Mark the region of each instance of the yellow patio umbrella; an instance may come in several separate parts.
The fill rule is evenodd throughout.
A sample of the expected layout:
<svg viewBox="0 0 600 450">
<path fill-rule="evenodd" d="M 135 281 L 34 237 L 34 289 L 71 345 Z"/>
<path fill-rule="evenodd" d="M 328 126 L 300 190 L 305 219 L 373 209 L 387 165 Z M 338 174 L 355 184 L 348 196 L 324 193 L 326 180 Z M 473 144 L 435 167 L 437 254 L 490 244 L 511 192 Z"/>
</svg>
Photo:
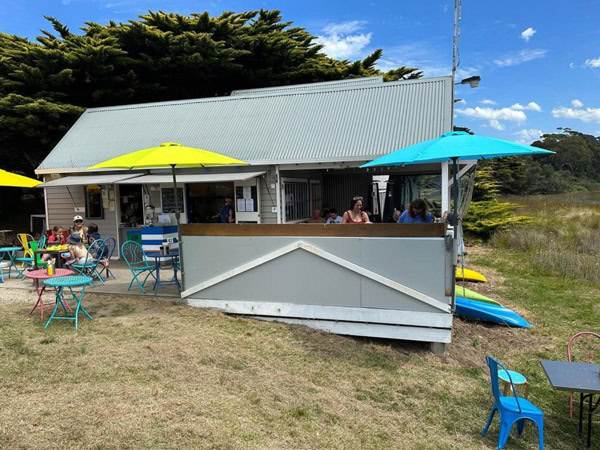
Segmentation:
<svg viewBox="0 0 600 450">
<path fill-rule="evenodd" d="M 95 169 L 109 168 L 116 169 L 129 169 L 171 167 L 172 169 L 175 202 L 177 223 L 179 225 L 180 216 L 176 184 L 176 176 L 175 167 L 199 167 L 233 165 L 238 166 L 247 164 L 246 162 L 217 153 L 206 150 L 184 146 L 178 143 L 171 142 L 163 143 L 158 146 L 140 150 L 117 157 L 108 160 L 88 168 L 88 170 Z"/>
<path fill-rule="evenodd" d="M 41 181 L 37 180 L 24 176 L 16 174 L 0 169 L 0 186 L 5 187 L 19 187 L 32 188 L 42 183 Z"/>
<path fill-rule="evenodd" d="M 88 170 L 97 169 L 130 169 L 171 167 L 172 171 L 177 223 L 178 227 L 178 239 L 181 244 L 181 240 L 179 229 L 180 216 L 176 182 L 176 167 L 199 167 L 232 165 L 236 166 L 247 165 L 247 163 L 218 153 L 196 148 L 184 146 L 178 143 L 168 142 L 155 147 L 140 150 L 107 160 L 88 168 Z M 179 250 L 180 254 L 182 279 L 185 287 L 183 264 L 183 250 L 180 244 Z"/>
</svg>

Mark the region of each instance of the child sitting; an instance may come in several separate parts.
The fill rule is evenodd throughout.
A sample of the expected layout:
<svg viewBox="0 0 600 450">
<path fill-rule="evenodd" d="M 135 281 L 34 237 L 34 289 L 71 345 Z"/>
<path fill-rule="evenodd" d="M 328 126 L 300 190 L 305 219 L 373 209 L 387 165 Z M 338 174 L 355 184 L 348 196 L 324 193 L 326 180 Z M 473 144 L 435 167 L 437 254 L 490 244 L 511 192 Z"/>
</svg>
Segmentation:
<svg viewBox="0 0 600 450">
<path fill-rule="evenodd" d="M 98 226 L 93 223 L 88 226 L 88 230 L 87 234 L 90 244 L 97 240 L 101 239 L 99 232 Z"/>
<path fill-rule="evenodd" d="M 88 226 L 88 232 L 87 234 L 90 244 L 97 240 L 100 240 L 101 238 L 98 227 L 94 222 Z M 99 256 L 99 261 L 104 267 L 108 267 L 107 249 L 104 247 L 101 254 Z"/>
<path fill-rule="evenodd" d="M 67 239 L 68 248 L 70 256 L 70 260 L 66 262 L 67 265 L 74 264 L 85 264 L 87 260 L 87 251 L 85 247 L 81 241 L 81 236 L 78 234 L 71 234 Z"/>
<path fill-rule="evenodd" d="M 48 239 L 48 243 L 52 245 L 63 245 L 67 242 L 63 233 L 64 231 L 63 227 L 59 226 L 54 226 L 52 232 L 51 236 Z"/>
<path fill-rule="evenodd" d="M 59 245 L 64 245 L 66 241 L 63 232 L 63 228 L 60 226 L 53 226 L 52 233 L 48 239 L 48 246 Z M 42 255 L 42 261 L 47 261 L 51 259 L 51 255 L 46 253 Z M 53 265 L 56 262 L 54 258 L 52 258 Z"/>
</svg>

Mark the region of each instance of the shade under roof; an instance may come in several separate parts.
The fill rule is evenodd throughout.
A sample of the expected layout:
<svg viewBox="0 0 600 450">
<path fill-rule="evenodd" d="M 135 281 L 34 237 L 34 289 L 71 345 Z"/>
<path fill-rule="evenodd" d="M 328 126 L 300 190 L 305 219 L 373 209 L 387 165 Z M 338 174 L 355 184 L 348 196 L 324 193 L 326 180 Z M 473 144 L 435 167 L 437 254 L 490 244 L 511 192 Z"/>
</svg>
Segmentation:
<svg viewBox="0 0 600 450">
<path fill-rule="evenodd" d="M 135 178 L 140 177 L 141 174 L 137 173 L 129 173 L 125 174 L 100 174 L 85 176 L 69 176 L 45 182 L 37 186 L 41 188 L 81 185 L 93 185 L 114 184 L 124 180 L 134 179 Z"/>
<path fill-rule="evenodd" d="M 254 178 L 263 175 L 264 171 L 258 172 L 247 172 L 225 173 L 195 174 L 176 174 L 176 181 L 179 183 L 208 183 L 223 182 L 242 181 Z M 151 174 L 129 179 L 125 179 L 114 183 L 117 184 L 152 184 L 171 183 L 173 182 L 173 178 L 171 174 Z"/>
</svg>

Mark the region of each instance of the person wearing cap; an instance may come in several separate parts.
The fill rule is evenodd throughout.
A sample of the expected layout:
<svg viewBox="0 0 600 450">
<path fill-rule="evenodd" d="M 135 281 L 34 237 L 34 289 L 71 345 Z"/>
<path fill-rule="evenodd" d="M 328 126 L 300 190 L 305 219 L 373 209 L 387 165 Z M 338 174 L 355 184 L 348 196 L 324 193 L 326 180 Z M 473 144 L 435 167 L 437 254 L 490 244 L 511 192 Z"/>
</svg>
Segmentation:
<svg viewBox="0 0 600 450">
<path fill-rule="evenodd" d="M 88 232 L 88 228 L 84 226 L 83 216 L 77 215 L 73 219 L 73 224 L 70 229 L 70 235 L 77 234 L 80 236 L 82 244 L 88 244 L 88 238 L 87 234 Z"/>
<path fill-rule="evenodd" d="M 68 236 L 67 241 L 68 248 L 70 255 L 70 259 L 67 264 L 71 263 L 75 263 L 84 264 L 87 260 L 87 251 L 81 240 L 80 234 L 75 233 Z"/>
</svg>

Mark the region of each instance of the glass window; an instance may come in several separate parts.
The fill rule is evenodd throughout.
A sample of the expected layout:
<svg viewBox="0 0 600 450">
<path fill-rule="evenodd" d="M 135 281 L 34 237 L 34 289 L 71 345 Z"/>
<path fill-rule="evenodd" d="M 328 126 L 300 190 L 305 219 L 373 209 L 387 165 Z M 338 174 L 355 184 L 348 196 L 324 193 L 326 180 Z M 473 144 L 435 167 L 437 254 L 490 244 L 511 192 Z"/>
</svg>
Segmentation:
<svg viewBox="0 0 600 450">
<path fill-rule="evenodd" d="M 98 185 L 88 185 L 84 186 L 85 196 L 85 213 L 86 219 L 104 219 L 104 214 L 102 192 L 102 187 Z"/>
</svg>

